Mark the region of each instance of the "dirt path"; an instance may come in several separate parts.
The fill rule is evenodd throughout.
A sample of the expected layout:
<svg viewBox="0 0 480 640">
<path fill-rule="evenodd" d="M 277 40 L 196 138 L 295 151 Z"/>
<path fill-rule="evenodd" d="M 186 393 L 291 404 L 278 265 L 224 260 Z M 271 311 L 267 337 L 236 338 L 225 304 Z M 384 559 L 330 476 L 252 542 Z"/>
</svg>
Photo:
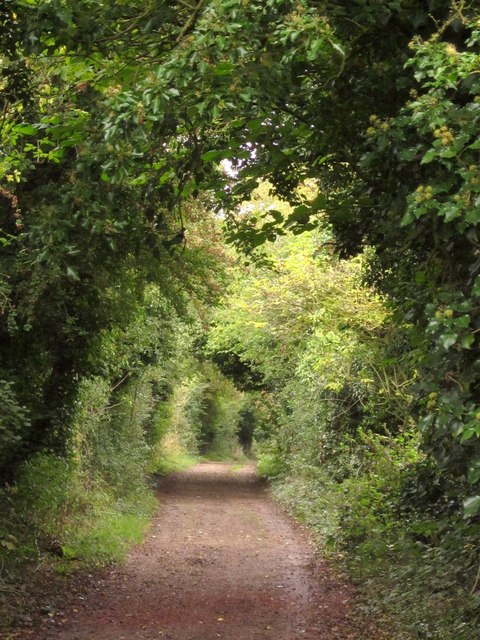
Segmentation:
<svg viewBox="0 0 480 640">
<path fill-rule="evenodd" d="M 351 614 L 353 596 L 352 589 L 339 581 L 315 556 L 314 550 L 300 529 L 272 502 L 250 466 L 239 469 L 225 463 L 204 463 L 160 482 L 159 497 L 162 505 L 145 542 L 131 552 L 124 568 L 109 570 L 100 582 L 64 612 L 62 619 L 34 635 L 35 640 L 150 640 L 164 638 L 179 640 L 249 640 L 260 639 L 283 640 L 344 640 L 361 638 Z"/>
</svg>

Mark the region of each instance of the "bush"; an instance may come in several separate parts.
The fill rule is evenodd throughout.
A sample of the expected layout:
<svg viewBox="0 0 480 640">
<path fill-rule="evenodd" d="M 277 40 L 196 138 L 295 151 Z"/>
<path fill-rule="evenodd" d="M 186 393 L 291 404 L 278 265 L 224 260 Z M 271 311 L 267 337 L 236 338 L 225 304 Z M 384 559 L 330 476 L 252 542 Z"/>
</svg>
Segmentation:
<svg viewBox="0 0 480 640">
<path fill-rule="evenodd" d="M 2 408 L 0 416 L 0 470 L 5 468 L 7 462 L 9 462 L 19 448 L 30 427 L 30 421 L 27 409 L 19 404 L 16 397 L 13 384 L 5 380 L 0 380 L 0 405 Z"/>
</svg>

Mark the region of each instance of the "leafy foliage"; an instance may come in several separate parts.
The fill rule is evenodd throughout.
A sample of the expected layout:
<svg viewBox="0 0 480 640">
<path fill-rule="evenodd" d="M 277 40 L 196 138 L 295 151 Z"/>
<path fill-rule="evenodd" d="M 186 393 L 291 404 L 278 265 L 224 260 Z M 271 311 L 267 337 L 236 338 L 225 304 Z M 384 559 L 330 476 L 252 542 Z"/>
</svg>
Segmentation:
<svg viewBox="0 0 480 640">
<path fill-rule="evenodd" d="M 416 366 L 424 354 L 422 341 L 413 351 L 410 342 L 418 331 L 412 323 L 397 324 L 398 316 L 391 311 L 391 299 L 381 298 L 361 280 L 372 254 L 341 260 L 330 251 L 331 232 L 324 228 L 308 233 L 283 237 L 265 250 L 270 266 L 255 265 L 237 270 L 221 306 L 214 313 L 208 348 L 228 362 L 232 352 L 262 379 L 260 399 L 269 418 L 267 427 L 259 420 L 254 430 L 260 473 L 275 479 L 274 492 L 316 534 L 320 548 L 346 564 L 364 593 L 367 612 L 395 619 L 395 637 L 468 638 L 478 633 L 477 595 L 470 593 L 477 570 L 475 539 L 479 525 L 464 520 L 461 496 L 467 485 L 456 482 L 426 450 L 424 436 L 411 413 L 421 381 Z M 253 199 L 250 214 L 256 215 L 257 202 Z M 264 198 L 257 208 L 265 208 Z M 474 514 L 474 504 L 467 515 Z"/>
<path fill-rule="evenodd" d="M 0 427 L 1 478 L 10 482 L 38 464 L 39 470 L 59 464 L 109 486 L 109 501 L 121 494 L 123 458 L 115 448 L 116 433 L 131 451 L 131 479 L 140 477 L 173 419 L 187 449 L 233 440 L 240 421 L 247 432 L 255 422 L 259 447 L 277 473 L 302 469 L 299 492 L 317 482 L 320 464 L 334 496 L 338 482 L 347 497 L 337 518 L 344 524 L 345 541 L 374 554 L 364 532 L 378 530 L 372 538 L 389 556 L 381 537 L 400 535 L 412 558 L 417 530 L 426 566 L 451 567 L 449 550 L 462 549 L 460 564 L 473 585 L 477 558 L 471 547 L 480 512 L 478 314 L 480 290 L 477 230 L 480 192 L 478 161 L 480 16 L 475 3 L 445 0 L 340 1 L 288 0 L 199 0 L 197 4 L 147 1 L 65 3 L 55 0 L 11 0 L 0 7 L 1 112 L 0 205 L 0 393 L 5 410 Z M 228 308 L 218 312 L 208 348 L 216 368 L 198 352 L 189 372 L 172 372 L 191 318 L 205 319 L 204 305 L 215 301 L 225 285 L 222 270 L 235 259 L 219 246 L 218 219 L 225 221 L 228 241 L 244 252 L 251 263 L 274 264 L 274 271 L 248 266 L 233 275 Z M 283 200 L 252 196 L 261 181 L 262 187 Z M 406 525 L 399 533 L 391 524 L 398 509 Z M 436 638 L 435 621 L 415 634 Z M 234 376 L 242 393 L 234 390 L 218 371 Z M 455 631 L 468 637 L 470 621 Z M 346 504 L 356 506 L 349 519 Z"/>
</svg>

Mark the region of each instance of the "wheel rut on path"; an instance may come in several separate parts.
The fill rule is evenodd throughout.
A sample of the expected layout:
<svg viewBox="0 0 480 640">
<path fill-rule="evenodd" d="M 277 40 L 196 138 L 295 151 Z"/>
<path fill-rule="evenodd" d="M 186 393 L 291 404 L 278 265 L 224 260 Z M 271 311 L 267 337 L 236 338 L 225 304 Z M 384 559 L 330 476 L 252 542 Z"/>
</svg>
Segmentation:
<svg viewBox="0 0 480 640">
<path fill-rule="evenodd" d="M 179 640 L 301 640 L 358 640 L 363 636 L 353 614 L 354 593 L 352 587 L 338 579 L 323 561 L 318 559 L 313 546 L 304 532 L 271 499 L 263 484 L 257 478 L 252 464 L 240 469 L 230 464 L 208 462 L 160 480 L 158 490 L 160 509 L 143 543 L 131 550 L 124 567 L 108 569 L 100 582 L 77 601 L 69 605 L 61 621 L 46 621 L 35 640 L 158 640 L 164 638 Z"/>
</svg>

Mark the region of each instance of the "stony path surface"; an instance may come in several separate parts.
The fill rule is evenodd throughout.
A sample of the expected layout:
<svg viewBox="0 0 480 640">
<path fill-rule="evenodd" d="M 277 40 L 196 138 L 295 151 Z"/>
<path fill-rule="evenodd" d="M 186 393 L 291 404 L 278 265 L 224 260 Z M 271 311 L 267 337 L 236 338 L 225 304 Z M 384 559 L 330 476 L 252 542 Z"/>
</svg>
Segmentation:
<svg viewBox="0 0 480 640">
<path fill-rule="evenodd" d="M 316 558 L 313 548 L 304 534 L 269 497 L 263 485 L 257 481 L 252 465 L 240 468 L 224 463 L 203 463 L 189 470 L 161 480 L 159 484 L 160 510 L 144 543 L 131 552 L 124 567 L 110 570 L 62 614 L 62 619 L 36 632 L 34 640 L 157 640 L 164 638 L 179 640 L 268 640 L 358 640 L 362 637 L 352 615 L 353 589 L 339 581 L 323 563 Z"/>
</svg>

